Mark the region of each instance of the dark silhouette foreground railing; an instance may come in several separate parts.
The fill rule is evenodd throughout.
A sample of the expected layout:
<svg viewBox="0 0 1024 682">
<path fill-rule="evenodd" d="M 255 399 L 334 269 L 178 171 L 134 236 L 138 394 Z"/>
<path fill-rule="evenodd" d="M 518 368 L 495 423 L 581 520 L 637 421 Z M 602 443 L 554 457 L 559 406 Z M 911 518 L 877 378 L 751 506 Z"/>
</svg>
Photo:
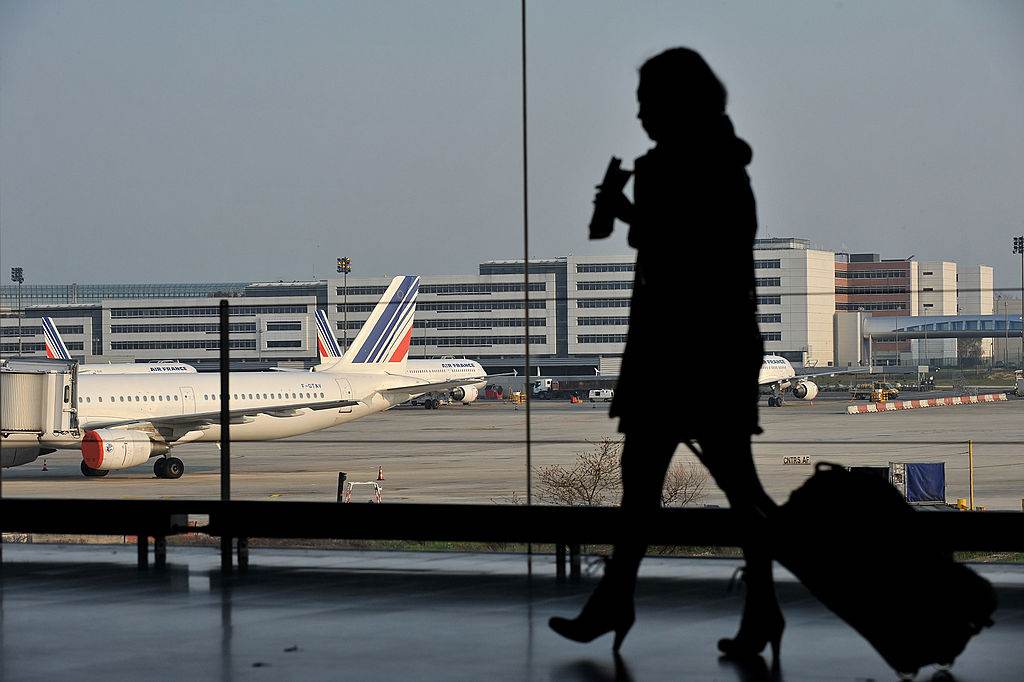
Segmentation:
<svg viewBox="0 0 1024 682">
<path fill-rule="evenodd" d="M 249 538 L 434 541 L 555 544 L 558 549 L 557 577 L 565 578 L 564 548 L 573 548 L 572 577 L 579 578 L 579 546 L 585 544 L 611 544 L 623 534 L 657 545 L 694 546 L 739 546 L 749 528 L 741 527 L 728 509 L 661 509 L 641 519 L 627 519 L 619 508 L 496 505 L 398 504 L 342 504 L 317 502 L 37 499 L 7 499 L 0 500 L 0 531 L 41 534 L 138 536 L 139 568 L 149 566 L 149 538 L 154 538 L 154 563 L 158 568 L 166 564 L 166 537 L 190 532 L 221 538 L 222 566 L 231 571 L 233 544 L 240 571 L 248 567 L 248 542 Z M 919 512 L 877 528 L 879 533 L 921 536 L 950 551 L 1024 551 L 1024 512 L 999 512 Z M 829 529 L 808 518 L 805 529 L 809 543 Z M 191 516 L 208 516 L 207 525 L 188 525 Z"/>
</svg>

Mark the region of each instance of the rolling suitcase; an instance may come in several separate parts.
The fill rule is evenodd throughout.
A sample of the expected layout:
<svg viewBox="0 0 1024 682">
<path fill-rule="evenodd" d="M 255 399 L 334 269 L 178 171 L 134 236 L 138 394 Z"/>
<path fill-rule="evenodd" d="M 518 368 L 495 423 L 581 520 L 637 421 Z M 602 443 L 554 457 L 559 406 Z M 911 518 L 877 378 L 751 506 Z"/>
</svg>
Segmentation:
<svg viewBox="0 0 1024 682">
<path fill-rule="evenodd" d="M 928 664 L 951 665 L 973 635 L 990 624 L 997 603 L 992 585 L 969 568 L 955 562 L 949 552 L 942 551 L 921 538 L 906 537 L 900 518 L 916 513 L 897 490 L 884 479 L 845 470 L 841 465 L 818 463 L 814 475 L 791 495 L 789 501 L 769 517 L 774 558 L 798 577 L 815 596 L 862 635 L 899 674 L 913 674 Z"/>
</svg>

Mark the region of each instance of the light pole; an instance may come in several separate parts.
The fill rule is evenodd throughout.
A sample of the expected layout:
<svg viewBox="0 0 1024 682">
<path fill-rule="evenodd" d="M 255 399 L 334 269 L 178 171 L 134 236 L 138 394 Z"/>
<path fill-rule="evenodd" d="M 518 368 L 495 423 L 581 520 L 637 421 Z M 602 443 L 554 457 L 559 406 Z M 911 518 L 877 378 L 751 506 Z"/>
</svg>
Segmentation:
<svg viewBox="0 0 1024 682">
<path fill-rule="evenodd" d="M 1021 330 L 1021 354 L 1019 358 L 1019 364 L 1024 368 L 1024 235 L 1013 236 L 1013 253 L 1019 253 L 1021 257 L 1021 286 L 1020 293 L 1022 309 L 1021 319 L 1022 323 Z"/>
<path fill-rule="evenodd" d="M 342 353 L 347 352 L 347 314 L 348 310 L 347 301 L 347 276 L 351 271 L 351 259 L 348 257 L 339 257 L 337 260 L 337 272 L 343 275 L 343 345 Z"/>
<path fill-rule="evenodd" d="M 22 285 L 24 281 L 23 267 L 11 267 L 11 280 L 18 284 L 18 302 L 17 306 L 18 312 L 18 355 L 22 356 L 22 318 L 23 314 L 22 307 Z"/>
</svg>

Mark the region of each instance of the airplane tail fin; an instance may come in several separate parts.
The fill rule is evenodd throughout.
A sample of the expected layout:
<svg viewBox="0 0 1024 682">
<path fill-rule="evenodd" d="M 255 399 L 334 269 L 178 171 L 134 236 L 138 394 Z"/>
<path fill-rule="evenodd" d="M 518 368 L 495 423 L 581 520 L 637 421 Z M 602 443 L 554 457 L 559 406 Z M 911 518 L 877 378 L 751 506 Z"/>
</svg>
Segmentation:
<svg viewBox="0 0 1024 682">
<path fill-rule="evenodd" d="M 376 367 L 404 365 L 410 348 L 420 277 L 408 275 L 395 277 L 343 356 L 336 360 L 332 357 L 323 360 L 319 371 L 338 369 L 343 366 L 350 370 Z M 329 356 L 331 349 L 330 341 L 334 340 L 333 347 L 337 349 L 337 343 L 327 326 L 328 343 L 324 344 Z M 321 325 L 318 317 L 318 328 L 327 325 Z"/>
<path fill-rule="evenodd" d="M 42 322 L 45 344 L 46 357 L 53 359 L 72 360 L 69 350 L 61 337 L 59 332 L 52 318 L 48 317 L 43 317 Z"/>
<path fill-rule="evenodd" d="M 335 360 L 342 357 L 342 353 L 329 322 L 327 315 L 323 310 L 317 309 L 315 315 L 317 327 L 318 343 L 318 352 L 321 364 Z"/>
</svg>

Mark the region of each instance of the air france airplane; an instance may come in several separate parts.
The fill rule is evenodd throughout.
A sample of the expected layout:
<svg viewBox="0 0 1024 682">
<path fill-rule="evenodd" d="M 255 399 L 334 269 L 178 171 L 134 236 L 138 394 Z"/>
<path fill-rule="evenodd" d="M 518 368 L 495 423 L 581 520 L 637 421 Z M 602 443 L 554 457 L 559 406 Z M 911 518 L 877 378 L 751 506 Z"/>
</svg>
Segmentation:
<svg viewBox="0 0 1024 682">
<path fill-rule="evenodd" d="M 473 386 L 487 379 L 476 364 L 461 366 L 469 361 L 453 361 L 439 372 L 418 376 L 410 373 L 408 359 L 420 277 L 395 277 L 344 356 L 322 362 L 314 372 L 232 372 L 229 377 L 230 434 L 233 441 L 262 441 L 289 437 L 336 426 L 389 408 L 425 393 Z M 139 375 L 85 374 L 78 379 L 78 407 L 79 435 L 59 437 L 39 442 L 44 447 L 82 451 L 81 471 L 87 476 L 105 476 L 109 471 L 142 465 L 155 457 L 154 472 L 159 478 L 180 478 L 185 464 L 168 452 L 190 442 L 218 442 L 220 437 L 220 375 L 198 373 L 183 375 Z"/>
<path fill-rule="evenodd" d="M 103 364 L 78 364 L 78 374 L 115 374 L 196 373 L 195 368 L 189 365 L 172 361 L 158 361 L 147 363 L 131 363 L 127 362 Z M 52 318 L 48 317 L 41 317 L 42 322 L 46 356 L 51 359 L 73 360 L 69 350 L 62 338 Z"/>
<path fill-rule="evenodd" d="M 439 359 L 408 359 L 406 365 L 406 374 L 432 382 L 441 381 L 464 376 L 468 378 L 487 376 L 480 364 L 472 360 L 447 358 Z M 325 312 L 318 309 L 315 314 L 318 332 L 318 350 L 322 366 L 342 357 L 342 353 Z M 478 398 L 481 390 L 486 384 L 485 379 L 460 385 L 446 392 L 453 401 L 469 404 Z"/>
<path fill-rule="evenodd" d="M 762 367 L 759 372 L 759 386 L 770 388 L 771 394 L 768 399 L 768 407 L 781 407 L 784 402 L 783 397 L 785 390 L 790 389 L 794 397 L 800 400 L 809 401 L 814 400 L 819 392 L 819 387 L 810 378 L 817 377 L 866 372 L 870 368 L 824 368 L 820 370 L 802 373 L 798 375 L 790 362 L 781 356 L 771 355 L 764 355 Z"/>
</svg>

